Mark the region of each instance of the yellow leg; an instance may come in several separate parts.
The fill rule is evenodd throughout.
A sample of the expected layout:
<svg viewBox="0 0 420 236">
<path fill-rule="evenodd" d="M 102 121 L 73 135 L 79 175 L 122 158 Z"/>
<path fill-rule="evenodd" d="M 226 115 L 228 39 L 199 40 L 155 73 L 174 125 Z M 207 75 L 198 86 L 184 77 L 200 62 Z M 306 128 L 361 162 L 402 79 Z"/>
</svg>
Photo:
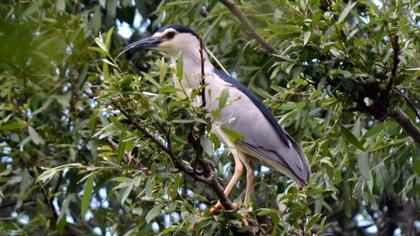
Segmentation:
<svg viewBox="0 0 420 236">
<path fill-rule="evenodd" d="M 229 196 L 235 185 L 236 185 L 240 178 L 243 172 L 243 167 L 244 167 L 239 156 L 234 154 L 233 156 L 234 158 L 235 164 L 235 168 L 234 173 L 228 184 L 225 189 L 224 192 L 226 196 Z M 220 201 L 219 200 L 213 208 L 212 208 L 210 212 L 213 213 L 222 208 L 222 205 Z"/>
<path fill-rule="evenodd" d="M 229 196 L 233 188 L 239 180 L 243 172 L 244 164 L 247 171 L 247 182 L 245 196 L 244 204 L 247 209 L 250 207 L 253 179 L 254 175 L 253 174 L 253 170 L 251 166 L 246 159 L 244 154 L 233 147 L 231 150 L 235 163 L 235 171 L 231 179 L 223 192 L 228 196 Z M 214 207 L 210 211 L 211 215 L 215 214 L 218 210 L 223 208 L 223 207 L 219 200 Z M 249 225 L 246 216 L 243 216 L 242 221 L 244 225 Z M 233 207 L 236 208 L 238 207 L 237 204 L 232 203 Z"/>
<path fill-rule="evenodd" d="M 244 167 L 239 157 L 238 156 L 234 156 L 235 168 L 234 173 L 231 179 L 225 189 L 224 192 L 227 196 L 229 196 L 234 186 L 236 185 L 240 178 L 243 173 L 243 167 Z"/>
<path fill-rule="evenodd" d="M 244 205 L 247 209 L 248 208 L 251 206 L 251 196 L 253 188 L 252 189 L 254 175 L 253 173 L 253 169 L 249 163 L 245 158 L 241 159 L 241 160 L 245 166 L 247 173 L 247 181 L 245 194 Z"/>
</svg>

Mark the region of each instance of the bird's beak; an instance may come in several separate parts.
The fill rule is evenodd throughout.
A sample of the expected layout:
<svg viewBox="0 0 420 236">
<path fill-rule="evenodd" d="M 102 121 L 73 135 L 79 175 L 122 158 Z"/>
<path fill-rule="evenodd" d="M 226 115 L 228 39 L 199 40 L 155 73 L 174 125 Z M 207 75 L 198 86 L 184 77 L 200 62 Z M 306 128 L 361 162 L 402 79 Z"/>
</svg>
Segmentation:
<svg viewBox="0 0 420 236">
<path fill-rule="evenodd" d="M 145 38 L 138 41 L 132 43 L 125 47 L 123 51 L 125 52 L 125 51 L 137 48 L 152 48 L 156 47 L 162 42 L 161 38 L 156 36 L 152 36 L 152 37 Z"/>
<path fill-rule="evenodd" d="M 153 48 L 158 46 L 162 41 L 161 37 L 153 36 L 151 37 L 145 38 L 138 41 L 132 43 L 128 45 L 120 52 L 116 58 L 117 58 L 127 51 L 130 50 L 140 48 Z"/>
</svg>

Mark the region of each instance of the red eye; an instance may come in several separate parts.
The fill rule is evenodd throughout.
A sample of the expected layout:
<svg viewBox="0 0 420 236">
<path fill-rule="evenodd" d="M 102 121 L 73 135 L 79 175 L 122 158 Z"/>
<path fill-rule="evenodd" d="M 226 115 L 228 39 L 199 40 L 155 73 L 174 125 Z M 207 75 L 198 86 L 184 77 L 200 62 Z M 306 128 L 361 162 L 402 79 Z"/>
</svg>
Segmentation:
<svg viewBox="0 0 420 236">
<path fill-rule="evenodd" d="M 174 31 L 170 31 L 166 34 L 166 38 L 169 39 L 170 39 L 174 38 L 174 37 L 176 33 Z"/>
</svg>

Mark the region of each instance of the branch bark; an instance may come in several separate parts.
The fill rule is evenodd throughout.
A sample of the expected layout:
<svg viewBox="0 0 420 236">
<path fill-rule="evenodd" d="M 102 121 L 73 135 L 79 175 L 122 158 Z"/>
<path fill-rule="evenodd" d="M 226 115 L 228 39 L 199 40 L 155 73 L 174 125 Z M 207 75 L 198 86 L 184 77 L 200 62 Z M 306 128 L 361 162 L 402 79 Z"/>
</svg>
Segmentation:
<svg viewBox="0 0 420 236">
<path fill-rule="evenodd" d="M 389 108 L 388 111 L 388 115 L 398 122 L 404 129 L 413 139 L 419 146 L 420 144 L 420 130 L 409 118 L 401 109 L 397 107 L 398 108 Z"/>
<path fill-rule="evenodd" d="M 258 42 L 260 43 L 263 48 L 267 51 L 272 54 L 276 54 L 277 52 L 275 48 L 255 30 L 255 28 L 247 17 L 240 9 L 235 3 L 233 0 L 218 0 L 227 7 L 238 19 L 247 32 Z"/>
</svg>

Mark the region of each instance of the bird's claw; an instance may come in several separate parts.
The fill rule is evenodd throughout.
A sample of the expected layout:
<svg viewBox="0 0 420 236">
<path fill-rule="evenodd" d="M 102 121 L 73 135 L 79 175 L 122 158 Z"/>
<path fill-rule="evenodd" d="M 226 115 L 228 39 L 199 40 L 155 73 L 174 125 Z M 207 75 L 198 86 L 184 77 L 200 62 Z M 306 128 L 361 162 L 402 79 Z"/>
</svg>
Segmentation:
<svg viewBox="0 0 420 236">
<path fill-rule="evenodd" d="M 211 208 L 209 214 L 211 215 L 215 215 L 219 210 L 223 209 L 223 206 L 220 201 L 218 201 L 215 206 Z M 236 203 L 232 203 L 232 206 L 234 210 L 235 210 L 239 209 L 239 205 Z"/>
</svg>

